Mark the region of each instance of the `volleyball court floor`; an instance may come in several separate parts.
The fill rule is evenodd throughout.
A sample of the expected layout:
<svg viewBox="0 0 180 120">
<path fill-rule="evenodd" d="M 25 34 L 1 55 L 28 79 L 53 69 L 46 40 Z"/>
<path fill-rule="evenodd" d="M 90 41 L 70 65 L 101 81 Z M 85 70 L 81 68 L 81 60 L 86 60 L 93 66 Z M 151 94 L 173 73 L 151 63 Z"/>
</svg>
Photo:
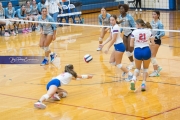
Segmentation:
<svg viewBox="0 0 180 120">
<path fill-rule="evenodd" d="M 174 33 L 166 32 L 166 36 L 162 40 L 162 45 L 160 48 L 157 56 L 158 62 L 163 69 L 161 73 L 160 77 L 148 78 L 147 85 L 147 91 L 141 92 L 139 88 L 135 93 L 129 90 L 130 83 L 122 80 L 121 76 L 121 71 L 110 65 L 109 62 L 110 54 L 113 48 L 106 54 L 96 51 L 98 44 L 98 39 L 100 32 L 100 27 L 70 26 L 66 26 L 64 27 L 59 27 L 57 31 L 57 39 L 51 45 L 51 50 L 58 54 L 57 60 L 54 64 L 50 64 L 46 66 L 40 66 L 39 64 L 29 65 L 0 65 L 0 119 L 3 120 L 21 119 L 30 120 L 146 120 L 171 119 L 178 120 L 180 116 L 180 105 L 179 101 L 180 81 L 180 74 L 179 70 L 180 66 L 180 40 L 179 33 Z M 56 76 L 62 72 L 66 64 L 73 64 L 77 73 L 82 74 L 92 74 L 94 75 L 93 79 L 90 79 L 78 81 L 72 81 L 69 85 L 61 87 L 68 91 L 68 97 L 60 100 L 62 101 L 54 101 L 50 100 L 46 102 L 47 108 L 43 110 L 36 109 L 33 105 L 46 91 L 46 85 L 51 78 Z M 8 38 L 0 37 L 0 55 L 3 56 L 13 55 L 26 56 L 43 56 L 44 52 L 38 47 L 39 39 L 39 34 L 34 32 L 29 34 L 20 34 L 17 36 Z M 166 29 L 176 29 L 180 28 L 178 18 L 179 20 L 179 12 L 162 12 L 161 17 Z M 147 21 L 152 20 L 150 11 L 147 11 L 140 14 L 134 14 L 134 19 L 141 18 Z M 95 25 L 98 18 L 94 17 L 97 13 L 91 15 L 87 14 L 83 15 L 88 24 L 88 19 L 94 20 Z M 85 54 L 89 54 L 93 56 L 93 60 L 88 64 L 84 62 L 83 57 Z M 123 65 L 128 66 L 129 60 L 125 54 L 122 61 Z M 137 87 L 140 87 L 142 80 L 142 75 L 138 78 Z M 152 65 L 150 65 L 149 74 L 153 71 Z M 109 13 L 114 13 L 119 14 L 116 10 Z M 104 37 L 107 38 L 109 33 Z"/>
</svg>

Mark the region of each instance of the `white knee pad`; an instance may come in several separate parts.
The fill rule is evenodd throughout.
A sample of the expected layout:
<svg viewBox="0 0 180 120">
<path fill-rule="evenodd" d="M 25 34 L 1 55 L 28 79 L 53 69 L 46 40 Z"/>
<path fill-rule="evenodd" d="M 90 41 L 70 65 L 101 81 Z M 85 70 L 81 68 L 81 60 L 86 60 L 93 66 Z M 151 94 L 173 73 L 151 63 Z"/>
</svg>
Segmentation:
<svg viewBox="0 0 180 120">
<path fill-rule="evenodd" d="M 43 95 L 43 97 L 47 100 L 48 100 L 50 96 L 47 94 Z"/>
<path fill-rule="evenodd" d="M 133 56 L 133 51 L 132 53 L 128 51 L 126 51 L 126 55 L 129 57 Z"/>
<path fill-rule="evenodd" d="M 123 65 L 122 64 L 118 64 L 117 67 L 118 68 L 120 68 L 121 69 Z"/>
<path fill-rule="evenodd" d="M 143 69 L 143 72 L 146 73 L 147 72 L 148 74 L 148 69 Z"/>
<path fill-rule="evenodd" d="M 62 92 L 63 95 L 62 96 L 63 98 L 67 97 L 68 94 L 66 92 Z"/>
<path fill-rule="evenodd" d="M 116 62 L 111 62 L 110 64 L 113 66 L 117 65 L 116 64 Z"/>
<path fill-rule="evenodd" d="M 102 39 L 103 38 L 99 37 L 99 41 L 102 41 Z"/>
<path fill-rule="evenodd" d="M 138 73 L 139 75 L 140 70 L 139 69 L 135 69 L 134 72 L 134 73 Z"/>
<path fill-rule="evenodd" d="M 157 65 L 157 61 L 156 58 L 151 58 L 151 62 L 153 65 Z"/>
<path fill-rule="evenodd" d="M 50 51 L 49 46 L 48 47 L 44 47 L 44 51 L 46 52 Z"/>
</svg>

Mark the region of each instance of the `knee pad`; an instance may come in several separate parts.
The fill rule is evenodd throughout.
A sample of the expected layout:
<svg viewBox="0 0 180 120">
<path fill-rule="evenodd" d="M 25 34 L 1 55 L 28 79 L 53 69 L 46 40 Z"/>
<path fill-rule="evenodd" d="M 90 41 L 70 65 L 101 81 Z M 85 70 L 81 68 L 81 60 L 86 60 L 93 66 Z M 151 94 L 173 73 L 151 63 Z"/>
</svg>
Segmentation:
<svg viewBox="0 0 180 120">
<path fill-rule="evenodd" d="M 99 37 L 99 41 L 102 41 L 102 39 L 103 38 Z"/>
<path fill-rule="evenodd" d="M 43 95 L 43 97 L 47 100 L 48 100 L 50 96 L 47 94 Z"/>
<path fill-rule="evenodd" d="M 116 64 L 116 62 L 111 62 L 110 64 L 113 66 L 117 65 Z"/>
<path fill-rule="evenodd" d="M 157 65 L 157 61 L 156 58 L 151 58 L 151 62 L 153 65 Z"/>
<path fill-rule="evenodd" d="M 135 69 L 134 72 L 134 73 L 138 73 L 139 75 L 140 70 L 139 69 Z"/>
<path fill-rule="evenodd" d="M 50 50 L 49 47 L 48 45 L 48 47 L 44 47 L 44 51 L 47 52 Z"/>
<path fill-rule="evenodd" d="M 127 50 L 126 55 L 129 57 L 133 56 L 133 53 L 131 53 L 128 51 Z"/>
<path fill-rule="evenodd" d="M 66 92 L 62 92 L 63 95 L 62 96 L 63 98 L 67 97 L 68 94 Z"/>
<path fill-rule="evenodd" d="M 122 64 L 118 64 L 117 67 L 118 68 L 120 68 L 121 69 L 123 65 Z"/>
<path fill-rule="evenodd" d="M 148 69 L 143 69 L 144 74 L 146 71 L 148 74 Z"/>
</svg>

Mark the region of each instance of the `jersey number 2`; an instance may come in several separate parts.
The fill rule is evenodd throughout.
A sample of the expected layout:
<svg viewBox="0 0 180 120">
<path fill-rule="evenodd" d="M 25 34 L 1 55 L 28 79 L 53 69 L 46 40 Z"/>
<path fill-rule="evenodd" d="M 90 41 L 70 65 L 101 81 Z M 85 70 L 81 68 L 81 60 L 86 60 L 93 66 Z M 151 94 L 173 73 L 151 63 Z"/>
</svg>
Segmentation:
<svg viewBox="0 0 180 120">
<path fill-rule="evenodd" d="M 145 33 L 141 33 L 140 35 L 139 33 L 139 40 L 145 41 L 146 39 L 146 34 Z"/>
</svg>

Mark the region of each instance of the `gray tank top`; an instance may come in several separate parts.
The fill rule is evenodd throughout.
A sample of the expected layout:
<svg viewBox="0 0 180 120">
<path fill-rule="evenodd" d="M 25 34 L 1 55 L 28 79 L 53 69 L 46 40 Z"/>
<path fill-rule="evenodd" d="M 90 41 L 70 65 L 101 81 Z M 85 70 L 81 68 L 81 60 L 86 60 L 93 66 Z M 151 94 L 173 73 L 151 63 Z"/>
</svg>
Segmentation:
<svg viewBox="0 0 180 120">
<path fill-rule="evenodd" d="M 0 10 L 0 18 L 3 19 L 4 19 L 4 10 Z"/>
<path fill-rule="evenodd" d="M 47 23 L 49 24 L 45 23 L 47 24 L 43 23 L 40 25 L 42 25 L 42 29 L 45 35 L 46 34 L 53 33 L 53 29 L 51 24 Z M 50 21 L 46 18 L 47 19 L 42 20 L 44 19 L 41 19 L 42 22 L 48 22 Z"/>
<path fill-rule="evenodd" d="M 31 8 L 26 7 L 26 13 L 27 15 L 31 15 Z"/>
<path fill-rule="evenodd" d="M 123 22 L 121 24 L 122 27 L 131 27 L 129 21 L 128 16 L 127 18 L 126 16 L 119 19 L 123 20 Z M 128 36 L 131 32 L 132 34 L 132 30 L 131 29 L 127 29 L 123 28 L 124 34 L 126 36 Z"/>
<path fill-rule="evenodd" d="M 32 6 L 31 14 L 35 15 L 38 14 L 38 10 L 37 5 L 36 6 Z"/>
</svg>

